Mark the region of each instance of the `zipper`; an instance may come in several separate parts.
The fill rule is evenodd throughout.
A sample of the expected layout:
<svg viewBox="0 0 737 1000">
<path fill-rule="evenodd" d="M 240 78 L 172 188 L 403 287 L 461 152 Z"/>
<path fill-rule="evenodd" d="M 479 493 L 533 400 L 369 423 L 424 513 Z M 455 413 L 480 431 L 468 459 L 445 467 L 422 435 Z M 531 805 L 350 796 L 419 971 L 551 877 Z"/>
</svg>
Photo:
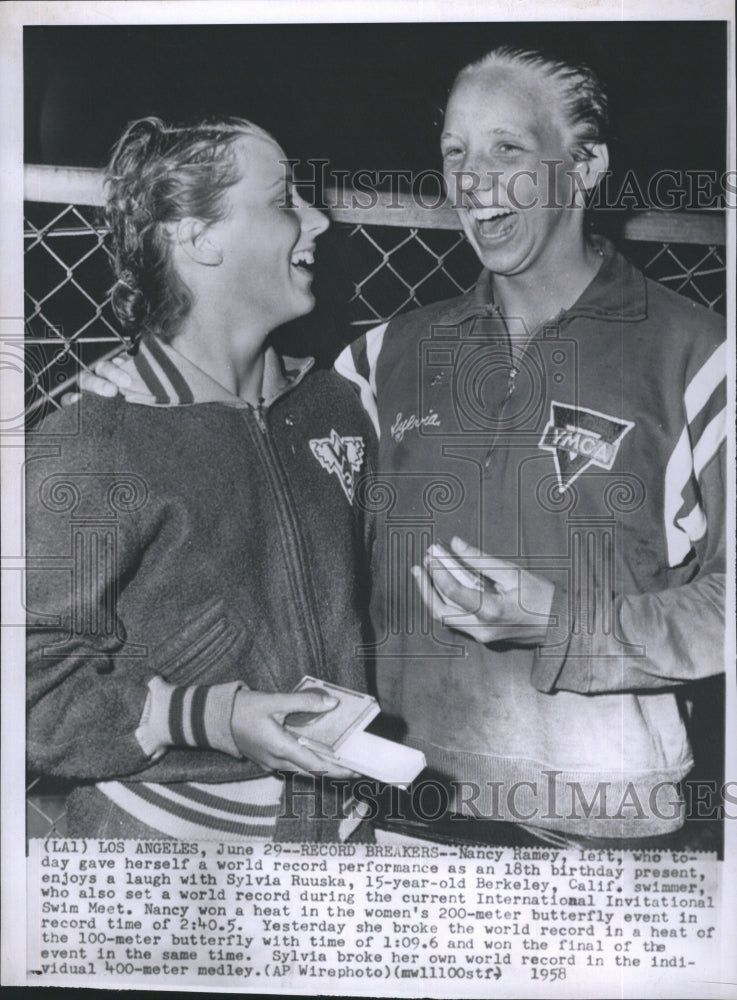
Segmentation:
<svg viewBox="0 0 737 1000">
<path fill-rule="evenodd" d="M 500 413 L 514 392 L 516 387 L 516 380 L 520 372 L 520 368 L 516 362 L 513 351 L 513 346 L 510 338 L 510 346 L 511 362 L 508 374 L 507 388 L 500 409 Z M 538 325 L 528 338 L 525 344 L 520 356 L 525 355 L 533 342 L 542 330 L 554 324 L 560 329 L 564 321 L 565 312 L 561 312 L 552 320 L 548 320 Z M 487 451 L 484 461 L 484 469 L 490 468 L 492 453 L 499 435 L 496 434 Z M 494 314 L 504 322 L 497 307 Z M 505 327 L 508 331 L 505 321 Z"/>
<path fill-rule="evenodd" d="M 500 415 L 506 404 L 514 392 L 516 385 L 516 380 L 520 370 L 516 363 L 513 351 L 513 347 L 506 322 L 501 315 L 498 307 L 494 307 L 493 311 L 493 315 L 504 323 L 504 327 L 507 332 L 510 354 L 510 366 L 505 394 L 502 400 L 499 410 Z M 491 464 L 492 455 L 499 435 L 498 430 L 494 435 L 485 456 L 484 463 L 484 469 L 488 470 Z M 537 328 L 530 337 L 525 346 L 525 352 L 537 332 Z"/>
<path fill-rule="evenodd" d="M 264 398 L 260 398 L 256 407 L 252 407 L 254 413 L 259 427 L 263 435 L 267 435 L 267 427 L 264 414 Z"/>
<path fill-rule="evenodd" d="M 296 572 L 288 574 L 294 605 L 303 621 L 312 659 L 318 676 L 327 676 L 327 666 L 323 635 L 315 605 L 312 583 L 309 577 L 307 556 L 293 498 L 281 460 L 275 448 L 267 426 L 264 400 L 259 400 L 258 406 L 248 406 L 245 412 L 253 415 L 259 433 L 252 436 L 260 453 L 274 497 L 276 514 L 292 551 L 287 553 L 289 568 Z"/>
</svg>

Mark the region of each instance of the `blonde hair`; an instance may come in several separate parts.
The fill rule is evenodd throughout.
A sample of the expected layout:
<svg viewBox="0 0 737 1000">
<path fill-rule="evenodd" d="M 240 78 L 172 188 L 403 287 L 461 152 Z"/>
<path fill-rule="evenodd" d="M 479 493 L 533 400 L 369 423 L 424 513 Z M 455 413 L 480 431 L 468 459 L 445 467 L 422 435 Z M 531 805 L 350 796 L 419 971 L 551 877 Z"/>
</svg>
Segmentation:
<svg viewBox="0 0 737 1000">
<path fill-rule="evenodd" d="M 210 222 L 220 221 L 225 215 L 225 191 L 239 180 L 239 170 L 233 145 L 243 135 L 272 139 L 264 130 L 242 118 L 225 118 L 188 126 L 170 126 L 154 116 L 131 122 L 113 149 L 105 177 L 106 204 L 105 215 L 109 229 L 112 264 L 117 280 L 111 291 L 111 304 L 131 347 L 144 332 L 153 332 L 166 341 L 173 337 L 177 324 L 192 307 L 189 292 L 172 266 L 165 225 L 190 216 Z"/>
<path fill-rule="evenodd" d="M 551 55 L 540 49 L 526 48 L 503 45 L 493 49 L 480 59 L 469 64 L 458 73 L 454 87 L 464 75 L 494 66 L 520 66 L 534 69 L 553 82 L 557 89 L 562 113 L 567 125 L 573 130 L 574 138 L 572 153 L 575 159 L 584 160 L 591 158 L 590 145 L 606 142 L 609 124 L 608 113 L 608 101 L 600 80 L 591 68 L 583 63 L 569 62 Z"/>
</svg>

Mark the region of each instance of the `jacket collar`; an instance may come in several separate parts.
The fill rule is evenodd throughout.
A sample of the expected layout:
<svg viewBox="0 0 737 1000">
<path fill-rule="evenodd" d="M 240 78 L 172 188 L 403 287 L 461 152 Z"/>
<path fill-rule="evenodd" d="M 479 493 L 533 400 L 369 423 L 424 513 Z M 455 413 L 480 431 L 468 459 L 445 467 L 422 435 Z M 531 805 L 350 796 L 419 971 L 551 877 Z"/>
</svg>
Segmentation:
<svg viewBox="0 0 737 1000">
<path fill-rule="evenodd" d="M 121 368 L 131 379 L 131 387 L 124 389 L 127 401 L 146 405 L 170 407 L 212 402 L 219 402 L 246 408 L 249 404 L 232 393 L 172 347 L 153 335 L 146 335 L 140 341 L 135 355 L 126 359 Z M 266 349 L 261 396 L 262 405 L 267 407 L 303 379 L 314 363 L 313 358 L 295 359 L 281 356 L 270 346 Z"/>
<path fill-rule="evenodd" d="M 610 241 L 595 234 L 590 240 L 604 259 L 599 270 L 576 302 L 567 310 L 559 315 L 558 319 L 566 318 L 587 317 L 613 321 L 635 322 L 647 318 L 647 285 L 643 274 L 618 252 Z M 474 288 L 455 300 L 449 311 L 449 321 L 459 323 L 470 318 L 494 313 L 493 274 L 484 268 Z"/>
</svg>

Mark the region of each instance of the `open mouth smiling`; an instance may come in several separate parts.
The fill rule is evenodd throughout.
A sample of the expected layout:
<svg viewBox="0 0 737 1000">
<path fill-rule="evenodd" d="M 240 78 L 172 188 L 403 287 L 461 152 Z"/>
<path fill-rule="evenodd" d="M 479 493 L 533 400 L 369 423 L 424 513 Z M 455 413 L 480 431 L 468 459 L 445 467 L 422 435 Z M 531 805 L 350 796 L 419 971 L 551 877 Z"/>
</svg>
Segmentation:
<svg viewBox="0 0 737 1000">
<path fill-rule="evenodd" d="M 291 256 L 291 266 L 307 274 L 311 275 L 315 260 L 315 255 L 313 249 L 297 249 Z"/>
<path fill-rule="evenodd" d="M 468 209 L 468 213 L 474 224 L 477 234 L 483 239 L 499 239 L 509 234 L 515 226 L 517 213 L 513 210 L 505 207 L 482 207 Z"/>
</svg>

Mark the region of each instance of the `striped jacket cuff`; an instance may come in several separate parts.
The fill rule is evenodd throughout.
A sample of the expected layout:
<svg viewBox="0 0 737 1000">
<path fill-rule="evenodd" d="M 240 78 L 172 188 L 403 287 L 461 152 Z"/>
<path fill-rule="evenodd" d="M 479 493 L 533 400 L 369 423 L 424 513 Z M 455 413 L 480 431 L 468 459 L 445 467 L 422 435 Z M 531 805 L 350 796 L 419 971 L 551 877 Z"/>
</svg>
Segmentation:
<svg viewBox="0 0 737 1000">
<path fill-rule="evenodd" d="M 237 681 L 216 685 L 177 687 L 155 675 L 148 684 L 149 691 L 143 713 L 135 735 L 144 752 L 155 760 L 170 746 L 215 749 L 237 758 L 242 756 L 233 739 L 231 728 L 233 705 L 237 691 L 246 686 L 242 681 Z"/>
</svg>

